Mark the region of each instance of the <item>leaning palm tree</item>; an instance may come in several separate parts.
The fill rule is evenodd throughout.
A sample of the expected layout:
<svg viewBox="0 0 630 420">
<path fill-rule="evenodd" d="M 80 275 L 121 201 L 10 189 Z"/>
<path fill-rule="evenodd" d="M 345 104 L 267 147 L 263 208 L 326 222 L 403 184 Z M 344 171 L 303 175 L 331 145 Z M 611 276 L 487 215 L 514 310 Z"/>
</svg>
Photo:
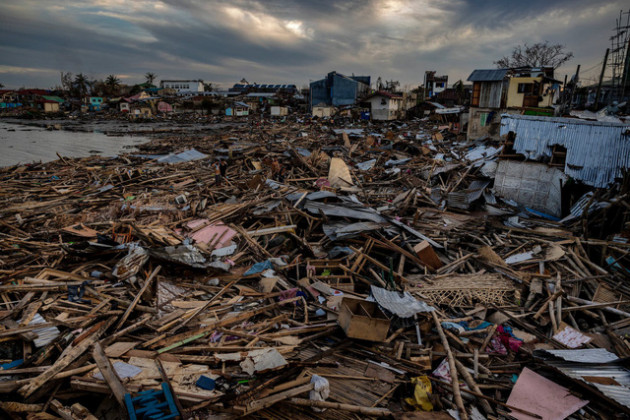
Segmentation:
<svg viewBox="0 0 630 420">
<path fill-rule="evenodd" d="M 153 83 L 157 76 L 156 74 L 151 72 L 147 72 L 145 75 L 146 82 L 150 85 L 153 85 Z"/>
<path fill-rule="evenodd" d="M 74 82 L 74 86 L 77 90 L 80 96 L 84 96 L 87 94 L 90 83 L 89 79 L 82 73 L 80 73 L 75 76 Z"/>
<path fill-rule="evenodd" d="M 113 95 L 117 94 L 120 87 L 120 80 L 116 76 L 112 74 L 107 77 L 105 81 L 105 85 L 109 94 Z"/>
</svg>

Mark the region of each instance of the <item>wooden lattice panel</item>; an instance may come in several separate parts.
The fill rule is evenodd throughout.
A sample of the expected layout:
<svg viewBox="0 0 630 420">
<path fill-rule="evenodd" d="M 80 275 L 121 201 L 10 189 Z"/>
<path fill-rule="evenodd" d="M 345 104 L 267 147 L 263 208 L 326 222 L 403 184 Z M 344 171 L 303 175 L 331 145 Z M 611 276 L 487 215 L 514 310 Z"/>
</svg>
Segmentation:
<svg viewBox="0 0 630 420">
<path fill-rule="evenodd" d="M 513 305 L 520 297 L 520 293 L 518 289 L 512 281 L 497 274 L 492 274 L 474 275 L 458 275 L 434 280 L 433 284 L 423 287 L 420 293 L 422 297 L 431 303 L 438 305 L 461 306 L 473 306 L 477 303 L 491 303 L 500 306 Z"/>
</svg>

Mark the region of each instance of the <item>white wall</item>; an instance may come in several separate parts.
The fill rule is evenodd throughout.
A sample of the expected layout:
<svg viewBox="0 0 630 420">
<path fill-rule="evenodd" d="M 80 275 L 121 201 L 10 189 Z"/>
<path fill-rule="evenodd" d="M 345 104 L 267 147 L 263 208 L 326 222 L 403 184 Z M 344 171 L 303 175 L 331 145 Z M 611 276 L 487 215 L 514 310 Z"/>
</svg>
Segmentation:
<svg viewBox="0 0 630 420">
<path fill-rule="evenodd" d="M 333 112 L 333 108 L 331 107 L 317 107 L 317 106 L 312 108 L 312 114 L 313 116 L 322 117 L 329 117 L 331 116 Z"/>
<path fill-rule="evenodd" d="M 161 83 L 161 88 L 168 88 L 176 90 L 178 93 L 183 92 L 203 92 L 204 88 L 203 83 L 199 81 L 165 81 Z"/>
<path fill-rule="evenodd" d="M 288 115 L 288 109 L 287 107 L 275 106 L 271 106 L 270 110 L 270 114 L 273 116 L 284 116 Z"/>
<path fill-rule="evenodd" d="M 374 96 L 367 101 L 370 103 L 371 113 L 371 118 L 374 120 L 392 120 L 397 119 L 398 115 L 398 111 L 401 107 L 402 99 L 392 99 L 387 97 L 381 96 Z"/>
</svg>

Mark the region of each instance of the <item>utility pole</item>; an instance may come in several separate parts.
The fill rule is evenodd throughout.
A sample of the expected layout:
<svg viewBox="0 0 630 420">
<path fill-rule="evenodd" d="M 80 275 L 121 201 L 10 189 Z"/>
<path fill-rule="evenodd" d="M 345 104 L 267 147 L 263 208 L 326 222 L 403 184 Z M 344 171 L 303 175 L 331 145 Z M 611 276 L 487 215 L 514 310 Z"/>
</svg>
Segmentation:
<svg viewBox="0 0 630 420">
<path fill-rule="evenodd" d="M 573 107 L 572 106 L 575 93 L 579 76 L 579 72 L 581 67 L 582 66 L 578 64 L 577 69 L 575 75 L 575 79 L 574 79 L 572 88 L 570 100 L 569 104 L 569 108 Z"/>
<path fill-rule="evenodd" d="M 567 87 L 567 82 L 568 76 L 566 73 L 564 77 L 563 90 L 561 100 L 562 110 L 566 105 L 566 103 L 568 94 Z"/>
<path fill-rule="evenodd" d="M 601 88 L 605 71 L 607 65 L 608 57 L 611 48 L 607 48 L 606 51 L 605 56 L 602 67 L 599 79 L 598 87 L 597 87 L 595 99 L 595 108 L 596 112 L 599 109 L 600 97 Z"/>
<path fill-rule="evenodd" d="M 627 89 L 627 85 L 629 81 L 630 74 L 630 37 L 627 42 L 625 59 L 624 62 L 623 73 L 622 84 L 621 99 L 625 98 L 626 93 Z"/>
</svg>

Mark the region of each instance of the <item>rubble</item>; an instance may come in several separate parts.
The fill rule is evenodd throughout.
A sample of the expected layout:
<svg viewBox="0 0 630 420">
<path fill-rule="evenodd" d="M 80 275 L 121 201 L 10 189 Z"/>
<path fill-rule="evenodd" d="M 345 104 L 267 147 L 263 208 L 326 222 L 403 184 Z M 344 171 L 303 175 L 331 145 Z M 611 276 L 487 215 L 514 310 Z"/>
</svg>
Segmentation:
<svg viewBox="0 0 630 420">
<path fill-rule="evenodd" d="M 421 412 L 470 418 L 606 418 L 630 415 L 630 371 L 626 360 L 630 355 L 630 263 L 630 184 L 628 175 L 606 190 L 573 191 L 571 215 L 561 220 L 494 194 L 493 185 L 497 163 L 507 161 L 503 142 L 468 139 L 429 117 L 405 122 L 353 123 L 296 117 L 260 121 L 252 118 L 214 131 L 166 134 L 141 147 L 139 152 L 111 158 L 91 157 L 0 168 L 0 341 L 0 410 L 12 419 L 54 419 L 123 418 L 149 404 L 185 418 L 426 418 Z M 228 163 L 224 177 L 216 178 L 213 165 L 221 158 Z"/>
</svg>

